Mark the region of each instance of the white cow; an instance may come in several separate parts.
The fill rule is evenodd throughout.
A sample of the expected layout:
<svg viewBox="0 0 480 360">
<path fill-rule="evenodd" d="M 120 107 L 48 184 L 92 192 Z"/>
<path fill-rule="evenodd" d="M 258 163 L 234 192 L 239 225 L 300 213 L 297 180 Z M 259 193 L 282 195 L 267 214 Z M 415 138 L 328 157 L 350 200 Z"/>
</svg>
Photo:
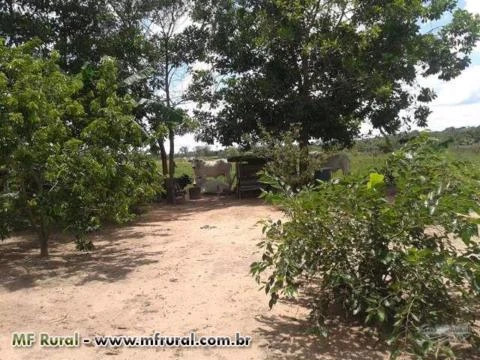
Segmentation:
<svg viewBox="0 0 480 360">
<path fill-rule="evenodd" d="M 349 157 L 345 154 L 343 153 L 339 153 L 328 157 L 322 165 L 326 167 L 332 168 L 333 173 L 334 172 L 341 169 L 343 174 L 346 175 L 350 173 L 350 161 Z"/>
<path fill-rule="evenodd" d="M 228 185 L 223 181 L 216 179 L 211 178 L 204 181 L 198 183 L 198 184 L 205 193 L 214 194 L 220 195 L 220 194 L 224 193 L 228 193 L 230 190 L 229 185 Z"/>
<path fill-rule="evenodd" d="M 232 182 L 230 173 L 231 173 L 232 164 L 227 162 L 227 160 L 223 159 L 213 160 L 207 161 L 199 159 L 195 159 L 191 161 L 192 165 L 195 175 L 195 179 L 197 184 L 204 183 L 208 177 L 213 177 L 224 176 L 229 187 L 231 189 Z"/>
</svg>

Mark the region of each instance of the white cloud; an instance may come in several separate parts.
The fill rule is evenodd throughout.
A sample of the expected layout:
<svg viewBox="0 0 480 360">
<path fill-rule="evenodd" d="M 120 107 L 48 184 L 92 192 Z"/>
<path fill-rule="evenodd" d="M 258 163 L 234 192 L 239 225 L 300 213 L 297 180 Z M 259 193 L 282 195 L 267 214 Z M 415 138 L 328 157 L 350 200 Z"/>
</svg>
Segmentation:
<svg viewBox="0 0 480 360">
<path fill-rule="evenodd" d="M 188 14 L 187 12 L 185 15 L 178 20 L 175 29 L 175 33 L 180 33 L 186 29 L 189 26 L 193 24 L 192 20 Z"/>
<path fill-rule="evenodd" d="M 201 142 L 197 142 L 196 143 L 194 134 L 185 134 L 187 135 L 177 136 L 175 138 L 175 143 L 176 153 L 181 147 L 185 146 L 189 148 L 189 150 L 194 150 L 195 146 L 206 145 L 205 143 Z M 167 150 L 168 152 L 168 148 L 170 146 L 166 143 Z"/>
<path fill-rule="evenodd" d="M 436 131 L 440 131 L 450 127 L 457 127 L 480 126 L 480 103 L 474 103 L 472 104 L 468 104 L 452 106 L 432 106 L 433 112 L 429 120 L 429 129 Z"/>
<path fill-rule="evenodd" d="M 187 135 L 177 136 L 175 138 L 175 152 L 179 152 L 178 151 L 181 147 L 185 146 L 190 150 L 194 150 L 196 146 L 200 146 L 207 145 L 207 144 L 203 142 L 199 142 L 195 141 L 195 135 L 193 134 L 185 134 Z M 212 149 L 216 150 L 221 149 L 224 147 L 217 143 L 213 144 L 215 145 L 209 145 Z M 169 150 L 169 143 L 165 142 L 166 151 L 168 152 Z"/>
<path fill-rule="evenodd" d="M 468 68 L 458 77 L 448 82 L 440 80 L 433 76 L 419 80 L 421 85 L 433 88 L 436 92 L 438 96 L 430 105 L 432 112 L 428 122 L 428 128 L 435 131 L 440 131 L 449 127 L 480 126 L 480 64 L 476 64 Z"/>
<path fill-rule="evenodd" d="M 465 0 L 465 9 L 473 13 L 479 13 L 480 15 L 480 1 L 478 0 Z"/>
<path fill-rule="evenodd" d="M 173 33 L 176 34 L 180 33 L 193 23 L 191 19 L 188 15 L 187 13 L 179 18 L 175 19 L 173 25 Z M 162 28 L 161 26 L 154 22 L 150 23 L 149 28 L 152 34 L 157 34 L 161 32 Z"/>
<path fill-rule="evenodd" d="M 448 82 L 440 80 L 436 77 L 433 76 L 420 80 L 421 85 L 434 88 L 438 96 L 438 98 L 431 105 L 459 105 L 466 102 L 480 95 L 480 65 L 473 65 L 465 70 L 460 76 Z"/>
<path fill-rule="evenodd" d="M 192 66 L 192 70 L 195 71 L 205 70 L 209 70 L 212 68 L 211 64 L 204 62 L 200 61 L 196 61 Z"/>
<path fill-rule="evenodd" d="M 468 68 L 458 77 L 448 82 L 442 81 L 435 77 L 431 77 L 419 80 L 421 85 L 430 87 L 436 90 L 438 97 L 431 105 L 432 113 L 429 119 L 429 129 L 439 131 L 449 127 L 480 126 L 480 64 L 474 64 Z M 465 9 L 473 13 L 480 14 L 480 0 L 465 0 Z M 479 43 L 474 53 L 480 53 L 480 45 Z"/>
</svg>

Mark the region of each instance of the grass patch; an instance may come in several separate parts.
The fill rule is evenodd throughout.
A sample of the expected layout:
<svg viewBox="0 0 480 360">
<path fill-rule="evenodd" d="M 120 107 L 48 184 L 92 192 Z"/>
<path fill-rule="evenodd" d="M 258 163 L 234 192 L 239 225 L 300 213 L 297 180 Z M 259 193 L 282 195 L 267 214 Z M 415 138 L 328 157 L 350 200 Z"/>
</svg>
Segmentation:
<svg viewBox="0 0 480 360">
<path fill-rule="evenodd" d="M 377 153 L 364 153 L 356 151 L 346 152 L 351 161 L 351 171 L 353 174 L 366 175 L 372 170 L 382 166 L 387 157 L 387 154 Z M 457 160 L 468 161 L 480 166 L 480 148 L 472 148 L 451 148 L 448 152 L 449 157 L 453 160 Z M 193 179 L 194 177 L 194 173 L 192 165 L 189 161 L 182 159 L 176 159 L 175 177 L 179 177 L 186 174 Z M 235 175 L 235 166 L 232 166 L 232 170 L 231 175 L 233 180 Z M 335 173 L 336 177 L 341 176 L 341 171 Z M 206 160 L 213 160 L 211 156 L 203 159 Z M 224 181 L 224 177 L 220 177 L 217 179 Z"/>
<path fill-rule="evenodd" d="M 456 160 L 467 161 L 474 163 L 472 164 L 480 165 L 480 147 L 474 147 L 470 148 L 451 148 L 449 151 L 449 157 Z"/>
<path fill-rule="evenodd" d="M 193 179 L 194 177 L 194 172 L 192 166 L 192 165 L 189 161 L 185 160 L 176 159 L 175 162 L 176 165 L 175 170 L 175 177 L 180 177 L 184 175 L 187 175 Z"/>
</svg>

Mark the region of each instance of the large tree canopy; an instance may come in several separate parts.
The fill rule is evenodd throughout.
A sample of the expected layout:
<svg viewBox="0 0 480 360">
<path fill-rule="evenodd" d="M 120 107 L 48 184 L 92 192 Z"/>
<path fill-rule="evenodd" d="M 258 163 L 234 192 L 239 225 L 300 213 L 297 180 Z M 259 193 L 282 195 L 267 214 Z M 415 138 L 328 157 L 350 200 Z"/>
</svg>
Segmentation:
<svg viewBox="0 0 480 360">
<path fill-rule="evenodd" d="M 449 80 L 459 75 L 470 63 L 469 55 L 479 38 L 480 19 L 457 7 L 456 0 L 255 0 L 199 0 L 194 15 L 197 20 L 208 21 L 210 58 L 212 72 L 197 73 L 191 95 L 202 105 L 209 104 L 212 111 L 196 111 L 203 124 L 201 138 L 208 141 L 218 140 L 225 145 L 247 142 L 243 136 L 247 134 L 257 135 L 260 124 L 273 133 L 287 130 L 292 123 L 301 123 L 303 130 L 299 141 L 305 145 L 311 137 L 348 145 L 358 133 L 363 122 L 369 121 L 374 128 L 386 133 L 394 133 L 404 124 L 426 125 L 430 111 L 427 104 L 435 98 L 434 90 L 419 86 L 418 76 L 437 75 L 440 79 Z M 428 32 L 422 31 L 422 24 L 440 19 L 451 12 L 451 20 L 445 25 Z"/>
<path fill-rule="evenodd" d="M 140 60 L 148 51 L 148 45 L 142 36 L 145 25 L 142 21 L 146 13 L 153 4 L 153 0 L 138 1 L 134 0 L 64 0 L 48 1 L 26 0 L 13 0 L 0 2 L 0 37 L 4 37 L 9 45 L 23 43 L 36 37 L 42 41 L 46 50 L 54 49 L 60 53 L 59 63 L 64 69 L 74 73 L 78 72 L 86 62 L 98 64 L 103 56 L 111 56 L 116 58 L 120 63 L 121 72 L 136 71 Z"/>
</svg>

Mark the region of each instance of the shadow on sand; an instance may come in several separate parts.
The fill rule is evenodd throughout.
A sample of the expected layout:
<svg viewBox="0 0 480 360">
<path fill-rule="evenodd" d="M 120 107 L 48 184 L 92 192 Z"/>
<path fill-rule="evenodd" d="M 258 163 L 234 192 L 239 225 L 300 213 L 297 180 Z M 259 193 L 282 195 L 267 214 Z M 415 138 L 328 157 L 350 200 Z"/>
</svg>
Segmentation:
<svg viewBox="0 0 480 360">
<path fill-rule="evenodd" d="M 358 328 L 337 325 L 330 328 L 330 333 L 327 340 L 317 335 L 312 332 L 313 327 L 312 323 L 306 320 L 301 320 L 287 316 L 260 316 L 256 320 L 261 324 L 254 333 L 268 342 L 264 345 L 271 356 L 268 358 L 281 359 L 298 359 L 302 360 L 321 359 L 341 359 L 364 360 L 381 360 L 385 359 L 385 350 L 381 345 L 377 345 L 377 341 L 372 336 Z"/>
<path fill-rule="evenodd" d="M 44 281 L 53 282 L 59 279 L 74 278 L 75 285 L 81 285 L 91 281 L 114 282 L 125 278 L 128 273 L 141 266 L 158 262 L 154 258 L 162 252 L 148 252 L 142 247 L 134 247 L 128 248 L 116 246 L 121 239 L 111 235 L 96 246 L 94 251 L 87 253 L 76 251 L 73 244 L 65 244 L 65 239 L 52 239 L 50 247 L 50 256 L 44 260 L 38 257 L 38 250 L 34 237 L 30 235 L 21 237 L 19 241 L 3 245 L 0 260 L 0 286 L 10 291 L 15 291 L 30 287 L 38 286 L 38 282 Z M 130 237 L 135 240 L 134 234 Z"/>
<path fill-rule="evenodd" d="M 201 212 L 206 212 L 220 209 L 227 211 L 231 208 L 247 206 L 250 207 L 264 206 L 266 204 L 263 200 L 256 198 L 251 198 L 239 200 L 232 195 L 230 196 L 224 196 L 204 195 L 201 199 L 195 200 L 187 200 L 177 199 L 177 203 L 172 206 L 161 204 L 154 205 L 148 208 L 148 212 L 142 216 L 135 224 L 135 226 L 142 226 L 143 222 L 147 226 L 151 226 L 151 223 L 174 221 L 188 221 L 190 217 Z"/>
<path fill-rule="evenodd" d="M 30 233 L 22 233 L 0 244 L 0 286 L 10 291 L 15 291 L 36 286 L 42 281 L 53 282 L 59 279 L 74 278 L 75 285 L 81 285 L 91 281 L 113 282 L 125 279 L 128 274 L 141 266 L 157 263 L 162 251 L 149 251 L 149 247 L 142 243 L 142 239 L 147 236 L 156 236 L 159 242 L 169 242 L 168 238 L 172 235 L 168 223 L 172 221 L 188 221 L 195 213 L 228 208 L 240 206 L 259 206 L 264 203 L 258 199 L 237 200 L 231 197 L 220 197 L 212 196 L 193 201 L 180 200 L 174 207 L 163 204 L 157 204 L 150 206 L 145 214 L 141 215 L 134 221 L 126 225 L 118 226 L 109 225 L 100 231 L 90 236 L 96 248 L 91 252 L 85 253 L 76 250 L 70 236 L 63 233 L 53 234 L 49 242 L 50 257 L 43 259 L 39 258 L 39 252 L 35 235 Z M 142 227 L 149 227 L 149 232 L 142 231 Z"/>
</svg>

